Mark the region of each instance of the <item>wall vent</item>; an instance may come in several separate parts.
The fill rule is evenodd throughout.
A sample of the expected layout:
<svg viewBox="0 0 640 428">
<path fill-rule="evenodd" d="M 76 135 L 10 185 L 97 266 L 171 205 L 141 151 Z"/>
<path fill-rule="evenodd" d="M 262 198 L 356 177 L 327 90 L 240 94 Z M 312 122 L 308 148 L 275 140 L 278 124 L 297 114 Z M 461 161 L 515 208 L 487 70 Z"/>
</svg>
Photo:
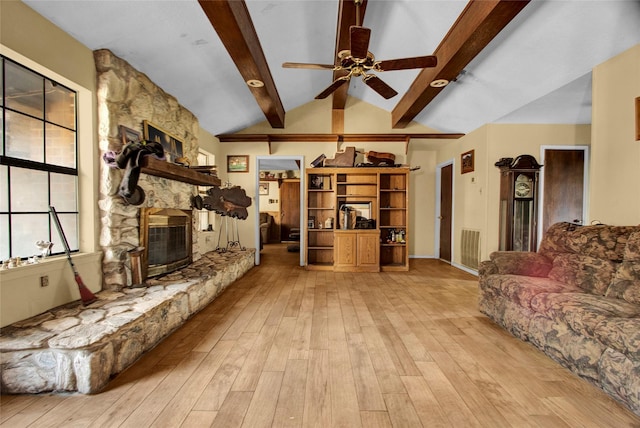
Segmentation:
<svg viewBox="0 0 640 428">
<path fill-rule="evenodd" d="M 461 246 L 461 264 L 474 270 L 478 270 L 480 259 L 480 233 L 478 230 L 466 229 L 462 229 Z"/>
</svg>

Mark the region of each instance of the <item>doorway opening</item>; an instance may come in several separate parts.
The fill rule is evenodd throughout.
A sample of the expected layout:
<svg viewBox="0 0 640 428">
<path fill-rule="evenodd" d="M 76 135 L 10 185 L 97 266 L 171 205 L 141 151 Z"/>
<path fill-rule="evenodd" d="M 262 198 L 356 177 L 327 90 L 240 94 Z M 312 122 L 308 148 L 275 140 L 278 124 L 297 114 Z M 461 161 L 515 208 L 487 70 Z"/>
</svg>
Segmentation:
<svg viewBox="0 0 640 428">
<path fill-rule="evenodd" d="M 255 262 L 260 265 L 260 249 L 266 245 L 286 243 L 286 245 L 281 245 L 283 251 L 299 253 L 299 263 L 301 267 L 304 262 L 303 254 L 301 250 L 304 246 L 304 236 L 300 233 L 303 215 L 304 175 L 304 156 L 258 156 L 255 180 L 257 192 L 255 199 L 256 205 L 255 242 L 256 253 Z"/>
</svg>

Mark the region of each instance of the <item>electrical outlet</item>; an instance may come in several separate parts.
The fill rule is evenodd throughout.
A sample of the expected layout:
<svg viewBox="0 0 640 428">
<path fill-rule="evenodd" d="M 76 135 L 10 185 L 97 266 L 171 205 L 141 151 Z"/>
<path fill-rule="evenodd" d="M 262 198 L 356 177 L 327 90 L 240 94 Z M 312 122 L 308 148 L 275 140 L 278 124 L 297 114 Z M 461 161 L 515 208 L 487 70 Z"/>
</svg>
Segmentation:
<svg viewBox="0 0 640 428">
<path fill-rule="evenodd" d="M 48 275 L 45 275 L 40 277 L 40 286 L 43 287 L 47 287 L 49 284 L 49 280 Z"/>
</svg>

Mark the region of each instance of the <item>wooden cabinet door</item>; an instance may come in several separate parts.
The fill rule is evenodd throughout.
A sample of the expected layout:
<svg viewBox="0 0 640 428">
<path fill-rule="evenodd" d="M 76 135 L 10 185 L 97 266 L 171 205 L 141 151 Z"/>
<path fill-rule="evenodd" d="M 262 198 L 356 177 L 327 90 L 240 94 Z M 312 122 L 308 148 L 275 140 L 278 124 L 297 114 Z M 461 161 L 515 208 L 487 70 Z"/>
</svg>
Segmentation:
<svg viewBox="0 0 640 428">
<path fill-rule="evenodd" d="M 352 271 L 356 265 L 357 247 L 357 234 L 348 232 L 340 232 L 336 231 L 334 234 L 334 270 L 345 270 Z"/>
<path fill-rule="evenodd" d="M 357 234 L 357 267 L 359 271 L 379 271 L 379 248 L 380 250 L 379 235 L 377 232 L 372 233 L 368 232 L 361 232 Z"/>
</svg>

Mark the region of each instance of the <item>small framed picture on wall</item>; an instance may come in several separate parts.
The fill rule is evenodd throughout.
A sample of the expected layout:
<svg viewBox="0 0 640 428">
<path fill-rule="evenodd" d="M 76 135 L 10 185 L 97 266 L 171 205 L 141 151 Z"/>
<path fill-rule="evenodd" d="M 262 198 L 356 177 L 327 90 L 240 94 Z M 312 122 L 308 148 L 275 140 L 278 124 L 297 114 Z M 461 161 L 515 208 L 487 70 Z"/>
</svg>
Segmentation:
<svg viewBox="0 0 640 428">
<path fill-rule="evenodd" d="M 238 172 L 249 172 L 249 155 L 227 155 L 227 173 Z"/>
<path fill-rule="evenodd" d="M 259 183 L 259 195 L 269 195 L 269 183 L 261 183 L 263 182 Z"/>
<path fill-rule="evenodd" d="M 469 173 L 474 171 L 474 150 L 470 150 L 461 154 L 461 174 Z"/>
</svg>

